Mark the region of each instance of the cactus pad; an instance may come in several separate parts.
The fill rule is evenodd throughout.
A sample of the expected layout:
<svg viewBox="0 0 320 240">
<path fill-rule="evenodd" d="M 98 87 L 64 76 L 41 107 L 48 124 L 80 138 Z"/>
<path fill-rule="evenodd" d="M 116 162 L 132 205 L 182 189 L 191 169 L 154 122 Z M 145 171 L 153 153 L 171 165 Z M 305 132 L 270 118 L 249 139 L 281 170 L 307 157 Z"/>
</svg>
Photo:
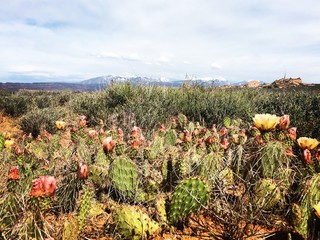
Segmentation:
<svg viewBox="0 0 320 240">
<path fill-rule="evenodd" d="M 135 198 L 138 186 L 138 169 L 136 165 L 131 159 L 124 157 L 119 157 L 114 160 L 110 166 L 109 175 L 110 180 L 112 184 L 115 189 L 124 199 L 128 198 L 131 200 Z"/>
<path fill-rule="evenodd" d="M 268 210 L 274 207 L 281 199 L 281 195 L 279 187 L 278 187 L 272 179 L 262 179 L 255 185 L 254 190 L 254 200 L 259 208 L 266 210 Z"/>
<path fill-rule="evenodd" d="M 127 239 L 146 239 L 149 235 L 153 235 L 155 233 L 160 230 L 160 226 L 145 213 L 140 207 L 123 205 L 117 208 L 113 214 L 113 219 L 116 225 L 117 230 L 121 235 Z"/>
<path fill-rule="evenodd" d="M 169 222 L 174 223 L 180 220 L 185 216 L 191 213 L 198 211 L 202 206 L 206 206 L 208 202 L 210 194 L 209 193 L 209 188 L 207 184 L 204 180 L 197 178 L 188 178 L 190 179 L 185 179 L 180 182 L 177 186 L 173 194 L 172 199 L 170 204 L 168 218 Z"/>
</svg>

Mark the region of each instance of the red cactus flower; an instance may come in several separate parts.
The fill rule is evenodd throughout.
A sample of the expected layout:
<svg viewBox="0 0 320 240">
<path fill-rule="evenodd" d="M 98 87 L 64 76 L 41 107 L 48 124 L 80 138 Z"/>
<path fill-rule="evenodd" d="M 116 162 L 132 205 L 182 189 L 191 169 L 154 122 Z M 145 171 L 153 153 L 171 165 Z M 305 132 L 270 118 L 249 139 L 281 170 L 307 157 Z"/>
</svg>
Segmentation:
<svg viewBox="0 0 320 240">
<path fill-rule="evenodd" d="M 119 142 L 123 142 L 124 138 L 124 134 L 122 129 L 120 128 L 118 128 L 117 131 L 118 136 L 118 140 Z"/>
<path fill-rule="evenodd" d="M 89 171 L 87 163 L 81 162 L 79 162 L 78 167 L 78 172 L 77 170 L 78 178 L 81 179 L 87 179 L 89 174 Z"/>
<path fill-rule="evenodd" d="M 9 173 L 8 179 L 11 180 L 16 180 L 20 179 L 19 172 L 19 167 L 17 166 L 11 166 Z"/>
<path fill-rule="evenodd" d="M 32 188 L 30 192 L 30 196 L 35 197 L 49 197 L 53 196 L 55 192 L 57 187 L 55 178 L 52 176 L 40 176 L 39 178 L 32 180 Z"/>
<path fill-rule="evenodd" d="M 94 130 L 89 130 L 88 133 L 89 137 L 92 139 L 96 138 L 98 135 L 98 133 Z"/>
<path fill-rule="evenodd" d="M 104 129 L 102 127 L 99 131 L 99 135 L 104 135 L 105 133 Z"/>
<path fill-rule="evenodd" d="M 24 149 L 18 146 L 17 147 L 16 145 L 15 150 L 16 155 L 22 155 L 24 153 Z"/>
<path fill-rule="evenodd" d="M 83 115 L 79 117 L 79 125 L 82 127 L 86 127 L 87 121 L 86 120 L 86 116 Z"/>
<path fill-rule="evenodd" d="M 197 140 L 197 144 L 196 147 L 203 147 L 204 142 L 202 138 L 201 138 Z"/>
<path fill-rule="evenodd" d="M 41 179 L 44 192 L 45 192 L 45 196 L 48 197 L 53 196 L 57 187 L 56 186 L 56 181 L 54 177 L 52 176 L 40 176 L 39 178 Z"/>
<path fill-rule="evenodd" d="M 45 192 L 44 194 L 43 186 L 42 182 L 40 178 L 38 178 L 33 180 L 32 181 L 32 188 L 30 194 L 30 196 L 35 197 L 40 197 L 44 196 Z"/>
<path fill-rule="evenodd" d="M 217 124 L 212 124 L 211 130 L 214 134 L 215 133 L 217 132 L 216 125 Z"/>
<path fill-rule="evenodd" d="M 288 137 L 292 140 L 296 140 L 296 132 L 297 128 L 295 127 L 290 127 L 292 128 L 288 129 Z"/>
<path fill-rule="evenodd" d="M 212 145 L 214 142 L 214 138 L 212 136 L 208 136 L 205 141 L 207 145 Z"/>
<path fill-rule="evenodd" d="M 229 142 L 227 138 L 225 137 L 223 138 L 222 139 L 220 143 L 220 147 L 223 149 L 227 149 L 229 145 Z"/>
<path fill-rule="evenodd" d="M 194 129 L 192 133 L 192 136 L 196 136 L 195 137 L 199 135 L 199 130 L 198 129 Z"/>
<path fill-rule="evenodd" d="M 138 135 L 140 132 L 140 128 L 136 126 L 135 125 L 131 131 L 130 135 L 133 139 L 134 138 L 138 137 Z"/>
<path fill-rule="evenodd" d="M 303 157 L 305 161 L 307 164 L 311 164 L 312 162 L 311 157 L 311 153 L 309 149 L 304 149 L 303 152 Z"/>
<path fill-rule="evenodd" d="M 222 127 L 219 133 L 220 136 L 223 136 L 227 134 L 227 128 L 226 127 Z"/>
<path fill-rule="evenodd" d="M 186 142 L 191 142 L 192 141 L 192 137 L 188 130 L 184 130 L 183 133 L 184 131 L 184 136 L 183 141 Z"/>
<path fill-rule="evenodd" d="M 205 135 L 207 131 L 207 127 L 206 129 L 205 127 L 201 129 L 201 133 L 204 135 Z"/>
<path fill-rule="evenodd" d="M 290 157 L 291 157 L 295 156 L 293 152 L 292 146 L 291 148 L 290 146 L 286 151 L 286 155 Z"/>
<path fill-rule="evenodd" d="M 317 160 L 320 161 L 320 149 L 317 149 L 316 154 L 315 155 Z"/>
<path fill-rule="evenodd" d="M 280 117 L 279 124 L 277 125 L 281 128 L 279 129 L 288 129 L 288 128 L 290 124 L 290 119 L 289 115 L 282 115 L 284 116 Z"/>
<path fill-rule="evenodd" d="M 103 141 L 103 148 L 105 152 L 110 152 L 114 149 L 115 145 L 115 143 L 112 138 L 112 136 L 110 136 L 106 138 Z"/>
</svg>

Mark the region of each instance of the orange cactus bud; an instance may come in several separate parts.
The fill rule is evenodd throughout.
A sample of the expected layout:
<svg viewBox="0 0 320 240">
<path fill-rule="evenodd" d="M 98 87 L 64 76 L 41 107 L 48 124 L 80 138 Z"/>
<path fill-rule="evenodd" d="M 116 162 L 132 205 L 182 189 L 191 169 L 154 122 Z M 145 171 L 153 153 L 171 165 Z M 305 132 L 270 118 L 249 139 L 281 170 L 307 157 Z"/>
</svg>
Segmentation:
<svg viewBox="0 0 320 240">
<path fill-rule="evenodd" d="M 96 138 L 98 135 L 98 133 L 94 130 L 89 130 L 88 133 L 89 137 L 92 139 Z"/>
<path fill-rule="evenodd" d="M 110 152 L 114 149 L 115 145 L 115 143 L 112 138 L 112 136 L 110 136 L 106 138 L 103 141 L 103 148 L 105 152 Z"/>
<path fill-rule="evenodd" d="M 205 141 L 207 145 L 212 145 L 214 142 L 214 138 L 212 136 L 208 136 Z"/>
<path fill-rule="evenodd" d="M 316 154 L 315 155 L 317 160 L 320 161 L 320 149 L 317 149 Z"/>
<path fill-rule="evenodd" d="M 11 166 L 8 177 L 9 180 L 16 180 L 20 179 L 19 172 L 19 167 L 17 166 Z"/>
<path fill-rule="evenodd" d="M 78 167 L 78 172 L 77 170 L 78 178 L 81 179 L 87 179 L 89 175 L 89 171 L 88 164 L 83 162 L 79 162 Z"/>
<path fill-rule="evenodd" d="M 296 140 L 296 132 L 297 128 L 295 127 L 290 127 L 292 128 L 288 129 L 288 137 L 292 140 Z"/>
<path fill-rule="evenodd" d="M 133 139 L 134 138 L 138 137 L 138 135 L 140 132 L 140 128 L 136 126 L 135 125 L 131 131 L 130 135 Z"/>
<path fill-rule="evenodd" d="M 307 164 L 311 164 L 312 162 L 311 157 L 311 153 L 309 149 L 304 149 L 303 152 L 303 157 L 305 161 Z"/>
<path fill-rule="evenodd" d="M 55 178 L 52 176 L 40 176 L 39 178 L 32 180 L 32 188 L 30 192 L 30 196 L 35 197 L 49 197 L 53 196 L 55 192 L 57 187 Z"/>
<path fill-rule="evenodd" d="M 281 128 L 279 129 L 288 129 L 288 128 L 290 124 L 290 119 L 289 115 L 282 115 L 284 116 L 280 117 L 279 124 L 277 125 Z"/>
<path fill-rule="evenodd" d="M 192 140 L 191 134 L 190 134 L 188 130 L 184 130 L 184 136 L 183 141 L 186 142 L 191 142 Z"/>
<path fill-rule="evenodd" d="M 193 133 L 192 131 L 192 136 L 196 136 L 195 137 L 199 135 L 199 130 L 198 129 L 194 129 Z"/>
<path fill-rule="evenodd" d="M 82 127 L 86 127 L 87 121 L 86 120 L 86 116 L 83 115 L 79 117 L 79 125 Z"/>
<path fill-rule="evenodd" d="M 223 149 L 227 149 L 229 145 L 229 142 L 227 138 L 225 137 L 223 138 L 222 139 L 220 143 L 220 147 Z"/>
<path fill-rule="evenodd" d="M 212 124 L 211 131 L 215 133 L 217 132 L 216 125 L 217 124 Z"/>
<path fill-rule="evenodd" d="M 18 146 L 17 147 L 16 145 L 15 150 L 16 155 L 22 155 L 24 153 L 24 149 Z"/>
<path fill-rule="evenodd" d="M 227 128 L 226 127 L 222 127 L 219 133 L 220 136 L 223 136 L 227 134 Z"/>
</svg>

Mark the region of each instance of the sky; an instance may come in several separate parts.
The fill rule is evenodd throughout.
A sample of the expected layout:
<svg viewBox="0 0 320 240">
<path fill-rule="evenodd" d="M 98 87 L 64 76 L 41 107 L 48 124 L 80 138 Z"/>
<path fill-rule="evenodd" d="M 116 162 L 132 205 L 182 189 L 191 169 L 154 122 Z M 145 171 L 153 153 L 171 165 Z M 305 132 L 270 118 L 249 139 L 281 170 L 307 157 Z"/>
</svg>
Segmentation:
<svg viewBox="0 0 320 240">
<path fill-rule="evenodd" d="M 200 78 L 211 78 L 231 81 L 258 80 L 265 82 L 270 82 L 283 77 L 301 77 L 304 83 L 320 83 L 320 0 L 294 0 L 177 0 L 21 0 L 9 0 L 0 7 L 0 82 L 19 81 L 78 81 L 100 76 L 109 75 L 142 76 L 167 79 L 184 79 L 186 74 Z"/>
</svg>

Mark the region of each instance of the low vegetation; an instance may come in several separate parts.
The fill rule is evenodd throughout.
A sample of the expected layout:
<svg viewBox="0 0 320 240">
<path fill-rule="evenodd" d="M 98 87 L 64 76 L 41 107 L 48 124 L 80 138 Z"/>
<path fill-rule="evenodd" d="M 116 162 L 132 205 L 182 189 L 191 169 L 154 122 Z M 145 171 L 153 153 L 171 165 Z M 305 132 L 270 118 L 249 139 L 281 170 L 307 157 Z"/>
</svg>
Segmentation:
<svg viewBox="0 0 320 240">
<path fill-rule="evenodd" d="M 13 93 L 1 92 L 0 104 L 3 114 L 19 119 L 22 134 L 15 135 L 0 130 L 0 169 L 2 177 L 0 181 L 0 234 L 3 239 L 116 239 L 168 239 L 176 237 L 184 238 L 194 236 L 200 239 L 241 239 L 266 238 L 278 234 L 284 235 L 289 239 L 318 239 L 320 235 L 320 180 L 319 117 L 319 91 L 292 89 L 283 90 L 261 89 L 205 89 L 197 86 L 177 88 L 150 87 L 115 84 L 102 91 L 90 93 L 52 92 L 34 92 L 24 91 Z"/>
</svg>

